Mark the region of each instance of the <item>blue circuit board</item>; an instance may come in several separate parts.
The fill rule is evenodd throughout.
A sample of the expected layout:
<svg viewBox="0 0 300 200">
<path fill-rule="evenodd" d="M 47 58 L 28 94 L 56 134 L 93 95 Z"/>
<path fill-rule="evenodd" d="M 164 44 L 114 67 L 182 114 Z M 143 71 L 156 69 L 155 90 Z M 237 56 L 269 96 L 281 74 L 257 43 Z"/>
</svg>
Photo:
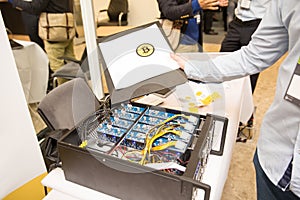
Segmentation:
<svg viewBox="0 0 300 200">
<path fill-rule="evenodd" d="M 179 155 L 185 152 L 189 145 L 193 136 L 193 133 L 196 129 L 200 119 L 192 115 L 179 115 L 171 112 L 163 111 L 153 108 L 134 106 L 128 103 L 129 104 L 122 104 L 118 107 L 113 108 L 111 114 L 110 118 L 102 122 L 97 129 L 98 139 L 125 146 L 132 149 L 141 150 L 145 149 L 146 138 L 151 138 L 160 131 L 163 123 L 163 128 L 168 128 L 165 134 L 158 138 L 153 142 L 152 147 L 158 146 L 171 141 L 175 141 L 177 145 L 169 146 L 162 151 L 165 153 L 169 151 Z"/>
</svg>

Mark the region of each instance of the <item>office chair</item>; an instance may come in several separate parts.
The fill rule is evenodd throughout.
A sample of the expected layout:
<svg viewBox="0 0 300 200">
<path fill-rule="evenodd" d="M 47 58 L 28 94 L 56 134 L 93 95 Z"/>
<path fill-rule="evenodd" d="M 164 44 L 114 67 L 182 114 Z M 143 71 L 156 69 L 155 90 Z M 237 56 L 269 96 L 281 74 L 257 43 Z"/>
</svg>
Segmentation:
<svg viewBox="0 0 300 200">
<path fill-rule="evenodd" d="M 69 130 L 82 120 L 87 116 L 95 111 L 99 108 L 100 104 L 92 91 L 84 79 L 80 78 L 75 78 L 55 88 L 51 91 L 43 98 L 39 104 L 37 111 L 48 127 L 52 130 L 60 130 L 67 129 Z"/>
<path fill-rule="evenodd" d="M 46 130 L 43 136 L 38 139 L 43 140 L 40 145 L 43 156 L 46 166 L 48 172 L 55 168 L 60 166 L 60 160 L 57 146 L 57 142 L 62 136 L 81 122 L 85 119 L 89 117 L 97 111 L 102 103 L 97 99 L 85 80 L 81 78 L 75 78 L 55 88 L 46 95 L 39 104 L 37 111 L 47 126 L 48 130 Z"/>
<path fill-rule="evenodd" d="M 128 9 L 128 0 L 110 0 L 109 5 L 107 9 L 100 10 L 98 13 L 97 20 L 97 26 L 126 26 L 128 23 L 127 19 Z M 104 15 L 102 14 L 105 13 L 107 14 L 107 17 L 104 18 L 100 17 Z"/>
<path fill-rule="evenodd" d="M 68 62 L 56 71 L 52 73 L 51 77 L 53 78 L 53 88 L 57 87 L 57 78 L 62 78 L 70 80 L 78 77 L 81 78 L 88 80 L 89 72 L 89 70 L 87 58 L 87 52 L 86 47 L 79 61 L 72 58 L 63 57 L 62 59 L 63 59 Z"/>
</svg>

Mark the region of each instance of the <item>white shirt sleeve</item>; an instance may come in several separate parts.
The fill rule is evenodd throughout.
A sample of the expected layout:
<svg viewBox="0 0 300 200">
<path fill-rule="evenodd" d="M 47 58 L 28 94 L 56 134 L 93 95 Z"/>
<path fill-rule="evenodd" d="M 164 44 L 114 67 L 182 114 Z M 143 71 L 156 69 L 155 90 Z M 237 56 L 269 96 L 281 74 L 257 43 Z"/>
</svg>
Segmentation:
<svg viewBox="0 0 300 200">
<path fill-rule="evenodd" d="M 239 50 L 229 54 L 229 55 L 220 56 L 214 59 L 208 61 L 192 60 L 188 61 L 185 66 L 185 72 L 189 78 L 196 79 L 206 82 L 219 82 L 233 79 L 257 73 L 267 68 L 276 62 L 288 49 L 289 39 L 287 31 L 279 15 L 278 6 L 271 6 L 262 20 L 257 30 L 253 35 L 249 45 L 243 47 Z"/>
</svg>

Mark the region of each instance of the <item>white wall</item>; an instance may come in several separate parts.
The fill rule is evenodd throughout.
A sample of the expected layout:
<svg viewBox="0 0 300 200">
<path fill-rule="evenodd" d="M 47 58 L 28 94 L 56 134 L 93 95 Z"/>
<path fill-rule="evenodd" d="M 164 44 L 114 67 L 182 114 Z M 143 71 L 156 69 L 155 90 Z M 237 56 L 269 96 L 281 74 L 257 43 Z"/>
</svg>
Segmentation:
<svg viewBox="0 0 300 200">
<path fill-rule="evenodd" d="M 158 17 L 160 16 L 157 1 L 155 0 L 128 0 L 129 5 L 128 24 L 130 26 L 136 26 L 140 25 L 157 20 Z M 101 9 L 106 9 L 108 6 L 110 0 L 93 0 L 94 2 L 95 16 L 97 16 L 97 12 Z"/>
<path fill-rule="evenodd" d="M 1 103 L 0 106 L 0 120 L 1 124 L 0 139 L 1 143 L 0 148 L 1 156 L 0 169 L 0 199 L 19 187 L 36 177 L 47 171 L 46 169 L 37 139 L 33 124 L 30 115 L 15 61 L 13 55 L 8 39 L 0 10 L 0 39 L 1 43 L 0 54 L 0 67 L 2 71 L 0 82 Z"/>
</svg>

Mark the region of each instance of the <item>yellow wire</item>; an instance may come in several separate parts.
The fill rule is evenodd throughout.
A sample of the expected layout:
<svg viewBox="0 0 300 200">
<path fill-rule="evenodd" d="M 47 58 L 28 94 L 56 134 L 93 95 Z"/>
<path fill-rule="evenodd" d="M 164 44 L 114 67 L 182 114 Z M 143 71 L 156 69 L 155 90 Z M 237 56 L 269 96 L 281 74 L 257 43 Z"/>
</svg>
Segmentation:
<svg viewBox="0 0 300 200">
<path fill-rule="evenodd" d="M 140 162 L 141 165 L 144 165 L 145 160 L 147 153 L 148 150 L 150 146 L 149 144 L 151 143 L 151 139 L 149 138 L 150 132 L 151 132 L 155 129 L 153 128 L 152 128 L 147 132 L 145 142 L 145 147 L 142 151 L 143 156 Z M 166 124 L 162 124 L 156 131 L 156 132 L 153 137 L 157 135 L 161 130 L 164 126 Z M 150 150 L 149 153 L 150 155 Z"/>
<path fill-rule="evenodd" d="M 168 133 L 171 133 L 169 132 L 176 134 L 176 135 L 180 135 L 181 133 L 180 131 L 170 130 L 167 129 L 167 131 L 163 130 L 158 133 L 157 135 L 153 136 L 148 144 L 147 148 L 149 156 L 152 149 L 153 152 L 154 151 L 153 148 L 157 150 L 159 150 L 159 148 L 153 147 L 152 146 L 153 142 L 157 139 Z M 177 141 L 172 141 L 165 144 L 159 146 L 163 146 L 165 147 L 161 147 L 164 149 L 168 147 L 173 146 L 175 146 L 176 142 Z M 170 146 L 168 146 L 169 144 Z"/>
<path fill-rule="evenodd" d="M 151 148 L 151 151 L 156 151 L 163 150 L 169 147 L 174 146 L 175 146 L 177 141 L 172 141 L 168 142 L 164 144 L 154 147 Z"/>
<path fill-rule="evenodd" d="M 167 134 L 168 133 L 172 133 L 176 135 L 181 136 L 181 133 L 183 132 L 176 130 L 175 130 L 171 128 L 170 129 L 166 129 Z"/>
<path fill-rule="evenodd" d="M 86 147 L 88 143 L 87 140 L 86 140 L 82 141 L 82 143 L 78 146 L 81 148 L 85 148 Z"/>
<path fill-rule="evenodd" d="M 140 162 L 141 165 L 144 165 L 147 153 L 147 151 L 149 155 L 150 155 L 152 143 L 158 138 L 169 132 L 170 132 L 170 127 L 166 128 L 169 131 L 162 131 L 163 127 L 165 127 L 166 123 L 167 123 L 173 120 L 178 117 L 183 117 L 188 118 L 188 117 L 182 114 L 177 114 L 179 115 L 175 115 L 154 126 L 146 133 L 145 143 L 145 147 L 143 151 L 141 151 L 141 152 L 143 156 Z M 152 138 L 150 140 L 149 137 L 150 133 L 152 133 L 153 132 L 155 128 L 157 128 L 158 126 L 158 129 Z M 177 135 L 179 135 L 180 132 L 175 130 L 171 132 Z"/>
</svg>

